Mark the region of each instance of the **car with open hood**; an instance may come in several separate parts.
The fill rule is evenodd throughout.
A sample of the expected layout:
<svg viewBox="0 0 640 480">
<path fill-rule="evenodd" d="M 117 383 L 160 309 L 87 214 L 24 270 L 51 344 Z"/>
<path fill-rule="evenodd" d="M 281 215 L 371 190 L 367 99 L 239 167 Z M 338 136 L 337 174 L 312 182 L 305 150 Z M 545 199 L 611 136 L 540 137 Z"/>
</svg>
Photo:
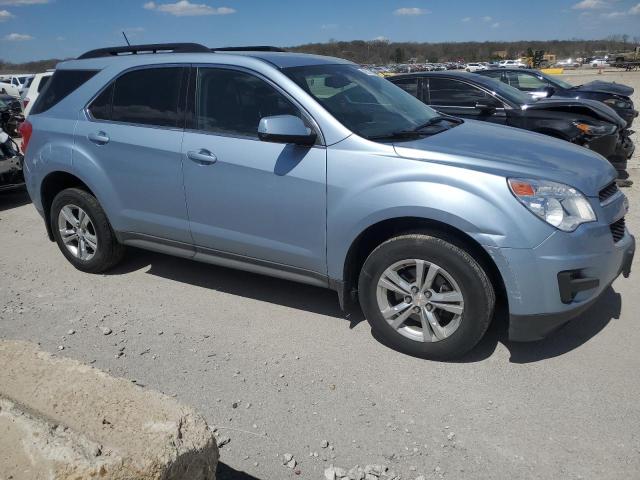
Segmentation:
<svg viewBox="0 0 640 480">
<path fill-rule="evenodd" d="M 499 302 L 509 313 L 512 340 L 539 340 L 590 306 L 620 274 L 629 275 L 636 241 L 624 226 L 628 203 L 615 183 L 616 172 L 604 158 L 589 150 L 558 139 L 500 125 L 443 116 L 403 90 L 361 66 L 336 58 L 284 52 L 270 47 L 211 49 L 198 44 L 157 44 L 99 49 L 60 64 L 23 125 L 27 189 L 50 237 L 73 267 L 88 273 L 104 272 L 122 260 L 125 247 L 129 245 L 335 290 L 344 309 L 360 307 L 383 342 L 408 354 L 437 359 L 457 357 L 472 349 L 485 334 Z"/>
<path fill-rule="evenodd" d="M 461 72 L 433 73 L 425 72 L 389 77 L 388 80 L 413 94 L 433 108 L 445 114 L 519 128 L 559 138 L 590 149 L 600 154 L 612 162 L 622 177 L 626 178 L 626 163 L 633 153 L 634 145 L 625 133 L 626 123 L 613 109 L 600 102 L 566 98 L 536 99 L 493 78 Z"/>
<path fill-rule="evenodd" d="M 499 80 L 530 95 L 535 98 L 563 98 L 596 100 L 604 103 L 615 110 L 627 123 L 627 128 L 631 127 L 634 120 L 638 115 L 631 98 L 634 92 L 633 88 L 623 84 L 598 80 L 579 85 L 573 85 L 556 76 L 547 74 L 538 70 L 528 69 L 490 69 L 476 72 L 476 73 Z"/>
</svg>

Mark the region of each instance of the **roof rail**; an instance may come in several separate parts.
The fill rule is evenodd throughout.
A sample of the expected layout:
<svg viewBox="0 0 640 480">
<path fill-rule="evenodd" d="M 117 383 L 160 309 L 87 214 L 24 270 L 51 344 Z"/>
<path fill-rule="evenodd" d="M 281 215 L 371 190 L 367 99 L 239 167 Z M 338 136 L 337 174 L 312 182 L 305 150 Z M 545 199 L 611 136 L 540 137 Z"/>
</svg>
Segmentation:
<svg viewBox="0 0 640 480">
<path fill-rule="evenodd" d="M 163 44 L 153 44 L 137 45 L 114 47 L 97 49 L 89 51 L 79 56 L 78 59 L 84 59 L 141 54 L 156 53 L 211 53 L 210 49 L 200 44 L 194 43 L 165 43 Z"/>
<path fill-rule="evenodd" d="M 218 51 L 225 52 L 223 51 L 234 52 L 252 51 L 255 52 L 285 52 L 285 50 L 278 47 L 270 46 L 246 46 L 242 47 L 230 47 L 212 48 L 211 51 Z"/>
</svg>

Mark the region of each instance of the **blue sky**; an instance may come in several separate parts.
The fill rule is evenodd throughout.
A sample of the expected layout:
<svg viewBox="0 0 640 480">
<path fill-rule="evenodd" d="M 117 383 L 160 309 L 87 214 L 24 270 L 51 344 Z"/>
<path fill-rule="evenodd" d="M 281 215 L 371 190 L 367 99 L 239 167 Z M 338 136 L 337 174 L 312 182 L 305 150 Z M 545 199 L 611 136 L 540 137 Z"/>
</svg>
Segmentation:
<svg viewBox="0 0 640 480">
<path fill-rule="evenodd" d="M 95 47 L 123 44 L 121 31 L 126 30 L 132 43 L 192 41 L 214 46 L 265 44 L 288 46 L 334 39 L 342 40 L 386 38 L 395 41 L 437 42 L 441 41 L 600 38 L 613 34 L 626 34 L 640 38 L 640 0 L 429 0 L 385 1 L 379 0 L 203 0 L 0 0 L 0 59 L 16 62 L 39 59 L 72 57 Z"/>
</svg>

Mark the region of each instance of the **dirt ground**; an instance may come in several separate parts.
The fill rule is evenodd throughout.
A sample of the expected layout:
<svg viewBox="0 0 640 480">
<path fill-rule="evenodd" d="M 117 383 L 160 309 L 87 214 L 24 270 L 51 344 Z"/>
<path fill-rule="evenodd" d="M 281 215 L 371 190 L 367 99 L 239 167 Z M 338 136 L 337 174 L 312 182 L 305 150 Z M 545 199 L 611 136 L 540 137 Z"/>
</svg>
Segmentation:
<svg viewBox="0 0 640 480">
<path fill-rule="evenodd" d="M 507 341 L 504 316 L 499 314 L 482 343 L 461 361 L 446 363 L 425 361 L 400 354 L 382 345 L 360 317 L 346 318 L 339 310 L 336 295 L 326 290 L 131 249 L 124 263 L 108 275 L 87 275 L 75 270 L 47 239 L 42 221 L 24 193 L 0 194 L 0 337 L 36 341 L 45 349 L 92 364 L 137 383 L 166 392 L 195 407 L 231 441 L 221 448 L 220 479 L 323 479 L 323 470 L 332 463 L 348 469 L 355 465 L 384 464 L 411 480 L 417 477 L 460 479 L 632 479 L 640 473 L 640 387 L 638 259 L 631 279 L 618 279 L 595 306 L 555 335 L 539 343 L 519 344 Z M 640 232 L 640 185 L 626 190 L 632 207 L 626 222 L 631 231 Z M 636 87 L 636 104 L 640 106 L 640 76 L 639 72 L 602 75 Z M 299 475 L 282 464 L 282 455 L 291 454 L 298 463 Z M 590 72 L 565 75 L 571 83 L 598 78 Z M 640 170 L 634 169 L 630 175 L 638 182 Z M 638 153 L 633 164 L 640 168 Z"/>
</svg>

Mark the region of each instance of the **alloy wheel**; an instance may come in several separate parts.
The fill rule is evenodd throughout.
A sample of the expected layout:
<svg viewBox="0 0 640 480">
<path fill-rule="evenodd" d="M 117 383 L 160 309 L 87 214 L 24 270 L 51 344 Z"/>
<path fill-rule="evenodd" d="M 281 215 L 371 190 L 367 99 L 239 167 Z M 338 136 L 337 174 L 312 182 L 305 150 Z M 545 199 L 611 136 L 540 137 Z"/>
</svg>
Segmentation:
<svg viewBox="0 0 640 480">
<path fill-rule="evenodd" d="M 91 219 L 87 213 L 81 208 L 75 205 L 70 204 L 64 206 L 60 211 L 58 218 L 58 227 L 62 241 L 69 252 L 75 257 L 84 261 L 89 261 L 94 257 L 98 249 L 98 240 L 95 228 Z"/>
<path fill-rule="evenodd" d="M 407 259 L 394 263 L 385 270 L 378 281 L 376 295 L 378 306 L 382 315 L 389 325 L 401 335 L 419 342 L 438 342 L 451 336 L 460 326 L 464 310 L 464 299 L 461 289 L 451 274 L 436 264 L 420 259 Z"/>
</svg>

